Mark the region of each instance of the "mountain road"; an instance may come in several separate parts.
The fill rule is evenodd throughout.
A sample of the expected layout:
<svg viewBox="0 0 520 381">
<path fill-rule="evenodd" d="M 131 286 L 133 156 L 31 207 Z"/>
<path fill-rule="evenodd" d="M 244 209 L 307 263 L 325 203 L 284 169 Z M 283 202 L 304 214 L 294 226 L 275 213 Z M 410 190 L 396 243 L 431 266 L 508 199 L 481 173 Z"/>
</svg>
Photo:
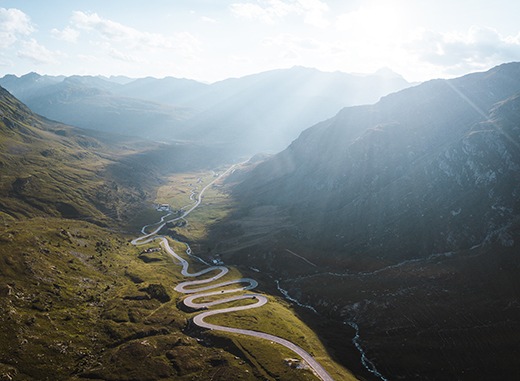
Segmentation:
<svg viewBox="0 0 520 381">
<path fill-rule="evenodd" d="M 139 245 L 151 242 L 155 240 L 160 240 L 160 246 L 182 266 L 181 274 L 186 277 L 196 278 L 209 273 L 214 273 L 213 277 L 182 282 L 175 287 L 175 291 L 185 294 L 189 294 L 183 301 L 185 306 L 198 310 L 205 310 L 193 318 L 193 323 L 201 328 L 260 338 L 283 346 L 297 354 L 309 367 L 317 377 L 324 381 L 334 381 L 330 375 L 307 351 L 295 344 L 280 337 L 265 333 L 251 330 L 229 327 L 212 324 L 205 321 L 206 317 L 261 307 L 268 302 L 268 298 L 260 294 L 245 294 L 232 296 L 210 301 L 199 302 L 195 300 L 215 296 L 252 290 L 259 284 L 256 280 L 249 278 L 242 278 L 221 282 L 213 283 L 228 273 L 229 269 L 225 266 L 212 266 L 194 273 L 189 273 L 189 262 L 176 253 L 171 247 L 167 238 L 156 234 L 169 222 L 173 222 L 184 218 L 201 204 L 203 193 L 218 180 L 233 170 L 237 166 L 234 165 L 203 188 L 198 195 L 193 205 L 179 216 L 170 220 L 166 220 L 172 213 L 162 217 L 158 223 L 143 227 L 142 231 L 143 235 L 131 241 L 132 245 Z M 226 303 L 254 298 L 255 303 L 239 306 L 205 311 L 211 307 Z M 156 226 L 150 233 L 146 233 L 146 229 Z M 191 249 L 187 246 L 186 254 L 191 255 Z M 234 288 L 227 287 L 235 284 L 239 286 Z"/>
</svg>

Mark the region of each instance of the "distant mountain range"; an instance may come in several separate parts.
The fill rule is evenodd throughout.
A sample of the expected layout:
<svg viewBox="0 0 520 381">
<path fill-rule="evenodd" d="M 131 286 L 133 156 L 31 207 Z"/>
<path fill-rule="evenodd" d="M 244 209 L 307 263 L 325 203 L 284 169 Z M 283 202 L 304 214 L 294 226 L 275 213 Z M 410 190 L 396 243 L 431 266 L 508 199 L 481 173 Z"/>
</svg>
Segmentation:
<svg viewBox="0 0 520 381">
<path fill-rule="evenodd" d="M 0 79 L 1 84 L 36 112 L 49 118 L 80 127 L 142 137 L 160 141 L 187 140 L 224 144 L 238 154 L 249 154 L 261 151 L 276 152 L 286 147 L 304 129 L 319 121 L 332 116 L 342 107 L 375 102 L 382 96 L 410 85 L 401 77 L 389 71 L 381 71 L 372 75 L 359 76 L 342 73 L 326 73 L 313 69 L 296 67 L 289 69 L 271 71 L 235 79 L 230 79 L 209 85 L 190 80 L 167 77 L 163 79 L 146 78 L 132 80 L 122 77 L 102 77 L 82 76 L 62 77 L 42 76 L 32 73 L 19 77 L 8 75 Z"/>
<path fill-rule="evenodd" d="M 359 326 L 363 333 L 361 337 L 379 370 L 390 379 L 487 379 L 501 376 L 506 379 L 520 370 L 511 360 L 511 347 L 519 341 L 520 289 L 518 248 L 520 244 L 520 63 L 509 63 L 490 70 L 450 80 L 435 80 L 383 97 L 377 104 L 344 108 L 337 115 L 306 130 L 285 150 L 259 164 L 252 162 L 248 171 L 236 174 L 229 180 L 238 204 L 236 213 L 215 230 L 209 244 L 218 246 L 226 260 L 245 264 L 273 274 L 290 294 L 328 314 Z M 296 253 L 312 262 L 314 267 L 290 253 Z M 443 365 L 446 358 L 450 358 L 450 366 Z"/>
<path fill-rule="evenodd" d="M 41 76 L 33 72 L 19 78 L 14 76 L 5 76 L 0 80 L 0 84 L 29 106 L 33 111 L 48 118 L 82 128 L 152 139 L 158 139 L 178 131 L 181 121 L 187 117 L 188 111 L 184 109 L 134 98 L 117 95 L 115 91 L 124 85 L 106 78 L 90 77 L 59 77 Z"/>
</svg>

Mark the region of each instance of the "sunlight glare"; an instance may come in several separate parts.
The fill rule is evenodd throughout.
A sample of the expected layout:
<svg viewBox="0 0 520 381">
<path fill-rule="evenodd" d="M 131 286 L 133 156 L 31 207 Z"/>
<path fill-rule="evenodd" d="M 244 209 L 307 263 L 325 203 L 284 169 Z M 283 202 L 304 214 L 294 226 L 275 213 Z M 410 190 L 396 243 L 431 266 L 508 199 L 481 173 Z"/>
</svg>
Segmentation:
<svg viewBox="0 0 520 381">
<path fill-rule="evenodd" d="M 336 27 L 343 41 L 343 48 L 348 53 L 344 58 L 350 67 L 356 65 L 358 71 L 367 72 L 374 71 L 382 67 L 401 67 L 404 56 L 402 50 L 403 42 L 410 38 L 405 28 L 407 11 L 397 4 L 371 4 L 362 7 L 357 10 L 339 16 Z M 356 52 L 355 59 L 350 53 Z"/>
<path fill-rule="evenodd" d="M 394 43 L 402 38 L 402 27 L 405 14 L 402 10 L 395 6 L 386 4 L 376 6 L 372 5 L 360 8 L 357 10 L 339 16 L 336 26 L 339 31 L 343 33 L 346 38 L 353 39 L 358 39 L 364 43 L 378 45 L 386 43 Z"/>
</svg>

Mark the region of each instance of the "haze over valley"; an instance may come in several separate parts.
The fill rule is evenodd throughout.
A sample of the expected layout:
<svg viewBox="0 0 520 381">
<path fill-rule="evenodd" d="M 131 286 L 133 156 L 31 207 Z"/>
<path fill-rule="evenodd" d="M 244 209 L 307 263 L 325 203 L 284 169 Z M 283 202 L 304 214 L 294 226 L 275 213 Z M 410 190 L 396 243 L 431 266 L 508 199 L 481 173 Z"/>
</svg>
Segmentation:
<svg viewBox="0 0 520 381">
<path fill-rule="evenodd" d="M 174 78 L 157 79 L 153 78 L 132 79 L 92 77 L 61 77 L 43 76 L 33 73 L 19 77 L 8 75 L 0 79 L 0 84 L 41 115 L 80 127 L 162 141 L 182 140 L 201 141 L 208 143 L 221 143 L 241 154 L 251 155 L 262 151 L 274 153 L 286 147 L 305 128 L 324 119 L 331 117 L 342 107 L 377 102 L 380 97 L 409 86 L 408 82 L 398 75 L 389 71 L 381 71 L 370 75 L 362 76 L 343 73 L 328 73 L 301 67 L 294 67 L 290 69 L 271 71 L 236 79 L 230 79 L 209 85 L 197 82 Z"/>
<path fill-rule="evenodd" d="M 504 0 L 469 5 L 440 1 L 435 7 L 400 1 L 343 2 L 314 0 L 195 2 L 92 2 L 86 4 L 20 4 L 9 0 L 0 11 L 0 380 L 369 380 L 515 380 L 519 378 L 520 304 L 520 32 L 515 18 L 519 4 Z"/>
</svg>

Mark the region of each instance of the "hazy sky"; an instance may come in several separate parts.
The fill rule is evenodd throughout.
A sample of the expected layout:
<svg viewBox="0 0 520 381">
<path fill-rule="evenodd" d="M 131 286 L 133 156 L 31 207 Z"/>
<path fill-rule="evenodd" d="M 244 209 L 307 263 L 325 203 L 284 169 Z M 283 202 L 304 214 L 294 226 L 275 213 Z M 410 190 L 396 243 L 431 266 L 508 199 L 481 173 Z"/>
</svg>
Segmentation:
<svg viewBox="0 0 520 381">
<path fill-rule="evenodd" d="M 190 78 L 209 82 L 274 69 L 297 65 L 317 68 L 324 71 L 373 72 L 382 67 L 388 67 L 401 74 L 409 81 L 419 81 L 436 77 L 450 77 L 489 68 L 500 63 L 520 60 L 520 0 L 212 0 L 0 0 L 0 75 L 11 73 L 20 75 L 33 71 L 43 74 L 88 74 L 165 77 L 169 76 Z"/>
</svg>

